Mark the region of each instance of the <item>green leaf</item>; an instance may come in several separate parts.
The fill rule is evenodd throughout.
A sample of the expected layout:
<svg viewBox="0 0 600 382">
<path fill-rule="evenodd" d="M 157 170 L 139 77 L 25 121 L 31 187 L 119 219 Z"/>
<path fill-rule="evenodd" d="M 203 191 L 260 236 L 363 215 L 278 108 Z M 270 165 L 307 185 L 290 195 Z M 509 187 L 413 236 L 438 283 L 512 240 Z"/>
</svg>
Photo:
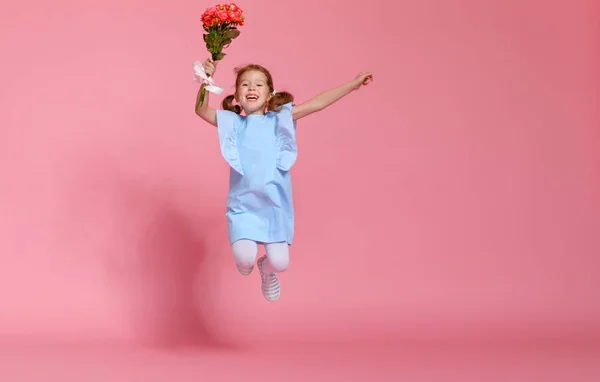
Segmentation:
<svg viewBox="0 0 600 382">
<path fill-rule="evenodd" d="M 234 39 L 238 37 L 240 35 L 240 31 L 238 29 L 232 28 L 225 32 L 225 36 L 230 39 Z"/>
<path fill-rule="evenodd" d="M 227 54 L 220 52 L 217 53 L 212 55 L 213 60 L 217 61 L 218 60 L 222 60 L 225 56 Z"/>
</svg>

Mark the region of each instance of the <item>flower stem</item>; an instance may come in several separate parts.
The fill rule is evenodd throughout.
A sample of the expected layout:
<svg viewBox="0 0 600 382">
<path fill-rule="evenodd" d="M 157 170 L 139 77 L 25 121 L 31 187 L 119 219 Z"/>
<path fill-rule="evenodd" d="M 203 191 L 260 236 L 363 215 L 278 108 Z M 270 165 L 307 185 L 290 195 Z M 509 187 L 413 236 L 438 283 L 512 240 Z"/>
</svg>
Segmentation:
<svg viewBox="0 0 600 382">
<path fill-rule="evenodd" d="M 196 109 L 204 104 L 205 95 L 206 93 L 206 89 L 204 85 L 202 85 L 201 93 L 197 104 L 196 107 Z"/>
</svg>

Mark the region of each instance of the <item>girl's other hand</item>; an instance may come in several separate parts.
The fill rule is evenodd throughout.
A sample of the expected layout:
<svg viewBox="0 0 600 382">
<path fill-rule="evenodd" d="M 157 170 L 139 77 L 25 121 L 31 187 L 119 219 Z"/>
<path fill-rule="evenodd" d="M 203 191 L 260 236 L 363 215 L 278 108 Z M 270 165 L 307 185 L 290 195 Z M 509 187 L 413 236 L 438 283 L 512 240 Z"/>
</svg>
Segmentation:
<svg viewBox="0 0 600 382">
<path fill-rule="evenodd" d="M 365 86 L 369 84 L 372 80 L 373 82 L 373 77 L 371 72 L 362 72 L 354 79 L 355 90 L 359 89 L 361 86 Z"/>
</svg>

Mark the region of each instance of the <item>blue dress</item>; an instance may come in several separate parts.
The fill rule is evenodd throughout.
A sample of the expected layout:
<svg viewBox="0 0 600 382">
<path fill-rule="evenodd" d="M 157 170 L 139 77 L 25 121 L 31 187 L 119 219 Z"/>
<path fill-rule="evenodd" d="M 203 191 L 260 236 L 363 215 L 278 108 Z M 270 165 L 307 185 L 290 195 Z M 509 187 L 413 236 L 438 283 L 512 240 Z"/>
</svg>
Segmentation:
<svg viewBox="0 0 600 382">
<path fill-rule="evenodd" d="M 286 103 L 279 112 L 269 112 L 264 115 L 256 115 L 242 116 L 230 111 L 217 110 L 217 122 L 221 153 L 230 166 L 230 175 L 226 214 L 230 244 L 240 239 L 249 239 L 261 244 L 280 242 L 286 242 L 291 246 L 294 234 L 294 212 L 292 198 L 292 187 L 290 171 L 297 158 L 296 131 L 296 123 L 292 118 L 292 103 Z"/>
</svg>

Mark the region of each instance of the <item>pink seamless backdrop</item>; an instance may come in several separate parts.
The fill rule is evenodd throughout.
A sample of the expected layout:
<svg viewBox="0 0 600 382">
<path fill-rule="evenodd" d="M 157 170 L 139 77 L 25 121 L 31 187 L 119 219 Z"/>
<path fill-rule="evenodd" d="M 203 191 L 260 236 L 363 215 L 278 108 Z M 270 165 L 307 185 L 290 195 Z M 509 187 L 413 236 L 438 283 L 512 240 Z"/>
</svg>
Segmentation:
<svg viewBox="0 0 600 382">
<path fill-rule="evenodd" d="M 107 339 L 168 342 L 218 340 L 386 340 L 410 337 L 518 335 L 565 337 L 597 334 L 600 327 L 600 253 L 599 54 L 598 7 L 584 0 L 538 1 L 372 1 L 368 2 L 239 0 L 248 20 L 217 69 L 216 78 L 229 94 L 233 88 L 233 67 L 254 61 L 271 69 L 277 90 L 291 91 L 299 102 L 353 78 L 359 71 L 373 71 L 375 82 L 322 112 L 298 122 L 299 157 L 293 172 L 297 227 L 290 268 L 282 277 L 282 300 L 272 305 L 262 299 L 257 275 L 246 278 L 237 275 L 229 250 L 224 216 L 228 169 L 219 152 L 216 130 L 195 116 L 193 108 L 197 86 L 192 80 L 192 61 L 206 58 L 199 18 L 209 1 L 71 1 L 3 3 L 0 14 L 1 73 L 0 112 L 0 336 L 22 338 Z M 214 107 L 222 98 L 212 96 Z"/>
</svg>

